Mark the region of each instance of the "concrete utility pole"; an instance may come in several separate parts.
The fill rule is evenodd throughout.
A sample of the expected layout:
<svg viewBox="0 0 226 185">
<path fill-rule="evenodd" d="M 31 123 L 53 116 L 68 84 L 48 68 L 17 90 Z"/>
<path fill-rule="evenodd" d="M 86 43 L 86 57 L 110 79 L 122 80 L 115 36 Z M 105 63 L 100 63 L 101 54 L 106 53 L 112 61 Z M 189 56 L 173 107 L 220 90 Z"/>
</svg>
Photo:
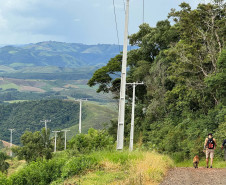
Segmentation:
<svg viewBox="0 0 226 185">
<path fill-rule="evenodd" d="M 133 85 L 133 92 L 132 107 L 131 122 L 130 138 L 130 142 L 129 149 L 131 151 L 133 150 L 133 146 L 134 134 L 134 120 L 135 104 L 135 87 L 138 85 L 142 85 L 145 83 L 141 82 L 143 83 L 138 83 L 134 82 L 132 83 L 127 83 L 127 85 Z"/>
<path fill-rule="evenodd" d="M 67 136 L 68 135 L 66 135 L 68 131 L 71 131 L 69 130 L 62 130 L 65 134 L 65 143 L 64 150 L 66 150 L 66 146 L 67 138 L 66 140 Z"/>
<path fill-rule="evenodd" d="M 89 101 L 86 99 L 78 99 L 80 100 L 76 100 L 74 101 L 79 101 L 80 103 L 80 107 L 79 120 L 79 133 L 81 133 L 82 121 L 82 101 Z"/>
<path fill-rule="evenodd" d="M 10 130 L 10 157 L 12 157 L 12 133 L 14 129 L 7 129 Z"/>
<path fill-rule="evenodd" d="M 47 123 L 52 121 L 50 120 L 42 120 L 39 122 L 44 122 L 45 124 L 46 135 L 47 137 Z"/>
<path fill-rule="evenodd" d="M 59 131 L 53 131 L 51 132 L 55 133 L 55 139 L 54 152 L 56 152 L 56 143 L 57 133 L 61 132 Z"/>
<path fill-rule="evenodd" d="M 129 11 L 129 0 L 127 0 L 126 5 L 125 25 L 124 39 L 123 52 L 122 66 L 121 77 L 120 93 L 119 106 L 118 124 L 117 137 L 117 150 L 121 150 L 123 149 L 124 139 L 124 126 L 125 108 L 125 100 L 126 82 L 126 77 L 127 59 L 127 54 L 128 36 L 128 29 Z"/>
</svg>

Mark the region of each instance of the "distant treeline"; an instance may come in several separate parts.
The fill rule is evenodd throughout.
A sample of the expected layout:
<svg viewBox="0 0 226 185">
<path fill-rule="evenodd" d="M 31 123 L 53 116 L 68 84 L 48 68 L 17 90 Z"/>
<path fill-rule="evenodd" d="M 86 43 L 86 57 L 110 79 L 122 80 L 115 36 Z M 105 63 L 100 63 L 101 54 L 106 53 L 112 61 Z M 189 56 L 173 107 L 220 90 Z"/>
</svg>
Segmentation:
<svg viewBox="0 0 226 185">
<path fill-rule="evenodd" d="M 7 73 L 1 74 L 1 76 L 9 78 L 26 79 L 35 79 L 52 80 L 78 80 L 87 79 L 91 78 L 91 77 L 93 73 L 91 72 L 83 72 L 85 73 L 78 72 L 74 72 L 72 73 Z"/>
</svg>

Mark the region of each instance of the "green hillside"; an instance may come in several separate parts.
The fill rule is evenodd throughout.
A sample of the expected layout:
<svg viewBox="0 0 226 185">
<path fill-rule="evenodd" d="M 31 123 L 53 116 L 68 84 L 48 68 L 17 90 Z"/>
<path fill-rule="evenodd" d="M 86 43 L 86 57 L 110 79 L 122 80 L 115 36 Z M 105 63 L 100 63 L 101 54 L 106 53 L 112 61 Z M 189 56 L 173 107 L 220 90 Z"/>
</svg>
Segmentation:
<svg viewBox="0 0 226 185">
<path fill-rule="evenodd" d="M 51 123 L 48 124 L 48 128 L 52 130 L 60 130 L 71 127 L 75 125 L 72 131 L 69 135 L 69 139 L 73 134 L 79 133 L 76 125 L 78 125 L 79 111 L 79 103 L 74 101 L 52 100 L 42 100 L 40 101 L 30 101 L 18 103 L 14 103 L 7 105 L 0 105 L 0 113 L 1 117 L 0 124 L 0 137 L 2 140 L 9 141 L 9 133 L 8 129 L 11 128 L 15 129 L 13 136 L 13 140 L 16 145 L 20 143 L 19 139 L 25 130 L 38 131 L 42 129 L 45 125 L 39 121 L 45 119 L 50 119 Z M 97 104 L 86 102 L 82 110 L 83 111 L 82 118 L 83 122 L 83 127 L 82 131 L 85 132 L 91 127 L 95 128 L 100 129 L 104 127 L 104 123 L 109 123 L 110 119 L 117 117 L 115 111 L 106 106 L 104 107 Z"/>
<path fill-rule="evenodd" d="M 119 53 L 117 45 L 109 45 L 105 44 L 93 45 L 88 45 L 72 43 L 65 43 L 59 42 L 50 41 L 46 42 L 42 42 L 34 44 L 30 44 L 21 46 L 7 46 L 0 48 L 0 65 L 10 67 L 15 69 L 19 69 L 24 67 L 43 66 L 51 66 L 75 68 L 83 66 L 96 66 L 105 64 L 109 59 Z"/>
</svg>

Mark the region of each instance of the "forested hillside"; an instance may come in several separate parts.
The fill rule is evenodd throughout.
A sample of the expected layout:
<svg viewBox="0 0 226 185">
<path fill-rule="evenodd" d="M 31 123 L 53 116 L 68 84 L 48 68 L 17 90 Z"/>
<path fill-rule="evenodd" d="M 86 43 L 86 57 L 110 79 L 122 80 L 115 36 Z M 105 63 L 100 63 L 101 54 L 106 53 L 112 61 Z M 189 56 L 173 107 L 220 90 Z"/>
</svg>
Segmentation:
<svg viewBox="0 0 226 185">
<path fill-rule="evenodd" d="M 40 122 L 40 120 L 51 120 L 51 122 L 47 124 L 51 131 L 64 129 L 72 127 L 71 129 L 71 133 L 68 133 L 69 139 L 73 136 L 78 133 L 79 113 L 79 102 L 60 100 L 43 100 L 39 101 L 30 101 L 19 103 L 14 103 L 6 105 L 0 105 L 0 113 L 1 117 L 0 122 L 0 136 L 1 140 L 9 141 L 10 135 L 10 131 L 7 129 L 16 129 L 13 133 L 13 144 L 20 144 L 20 138 L 22 134 L 26 131 L 39 131 L 45 126 L 43 122 Z M 107 107 L 103 107 L 99 105 L 90 103 L 83 103 L 82 115 L 83 125 L 82 132 L 86 133 L 90 127 L 100 129 L 104 127 L 104 124 L 108 123 L 110 119 L 114 118 L 116 112 Z M 96 116 L 91 118 L 89 115 Z M 98 112 L 93 110 L 98 109 Z"/>
<path fill-rule="evenodd" d="M 131 46 L 132 45 L 140 48 L 128 52 L 128 65 L 127 82 L 144 81 L 145 86 L 137 86 L 136 93 L 135 130 L 135 141 L 142 139 L 144 145 L 151 149 L 155 149 L 160 152 L 172 154 L 176 160 L 181 160 L 192 157 L 196 154 L 202 155 L 203 143 L 207 133 L 212 132 L 220 144 L 226 136 L 226 49 L 226 5 L 224 1 L 216 1 L 211 4 L 200 4 L 193 11 L 188 3 L 181 3 L 179 12 L 173 9 L 170 13 L 167 20 L 159 21 L 155 27 L 150 27 L 147 23 L 141 24 L 138 32 L 129 36 Z M 117 55 L 109 61 L 107 65 L 97 70 L 88 83 L 90 86 L 99 85 L 97 92 L 112 92 L 116 98 L 119 96 L 120 78 L 112 78 L 112 74 L 118 75 L 121 70 L 122 55 Z M 132 95 L 130 87 L 127 86 L 127 95 L 128 103 L 126 107 L 126 120 L 125 135 L 128 139 L 130 128 L 131 99 Z M 116 136 L 117 126 L 117 122 L 113 122 L 110 133 Z"/>
</svg>

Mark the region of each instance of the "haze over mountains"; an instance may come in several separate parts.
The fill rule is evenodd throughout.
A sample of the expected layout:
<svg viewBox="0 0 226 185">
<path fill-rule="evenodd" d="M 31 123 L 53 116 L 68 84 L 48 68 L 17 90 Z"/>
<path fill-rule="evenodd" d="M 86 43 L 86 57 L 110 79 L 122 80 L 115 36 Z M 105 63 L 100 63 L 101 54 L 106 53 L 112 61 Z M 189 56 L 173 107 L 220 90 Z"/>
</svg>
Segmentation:
<svg viewBox="0 0 226 185">
<path fill-rule="evenodd" d="M 104 44 L 92 45 L 88 45 L 73 43 L 67 43 L 50 41 L 33 44 L 14 46 L 5 46 L 0 48 L 0 74 L 15 73 L 47 73 L 68 72 L 83 71 L 88 73 L 106 64 L 109 59 L 113 57 L 119 53 L 119 46 L 117 45 Z"/>
<path fill-rule="evenodd" d="M 95 45 L 88 45 L 72 43 L 66 43 L 51 41 L 46 42 L 42 42 L 35 44 L 31 44 L 20 46 L 7 46 L 0 48 L 0 64 L 12 67 L 31 66 L 49 66 L 68 67 L 73 68 L 83 66 L 89 66 L 102 65 L 106 63 L 109 59 L 119 53 L 119 47 L 116 45 L 101 44 Z"/>
</svg>

